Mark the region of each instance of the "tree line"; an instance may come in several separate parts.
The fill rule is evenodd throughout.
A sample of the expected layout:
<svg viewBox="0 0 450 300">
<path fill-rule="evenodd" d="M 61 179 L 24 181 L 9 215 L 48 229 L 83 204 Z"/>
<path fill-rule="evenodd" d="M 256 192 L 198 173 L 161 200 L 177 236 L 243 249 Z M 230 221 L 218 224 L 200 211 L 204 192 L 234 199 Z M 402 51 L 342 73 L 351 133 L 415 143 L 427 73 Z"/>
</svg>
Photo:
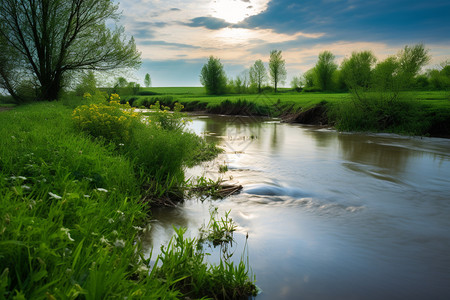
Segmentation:
<svg viewBox="0 0 450 300">
<path fill-rule="evenodd" d="M 375 89 L 397 91 L 409 89 L 429 89 L 442 90 L 450 88 L 450 61 L 442 62 L 439 67 L 420 73 L 421 69 L 430 61 L 431 57 L 423 43 L 411 46 L 406 46 L 397 53 L 379 62 L 372 51 L 353 52 L 350 56 L 345 58 L 339 66 L 336 62 L 336 57 L 329 51 L 324 51 L 319 54 L 315 66 L 300 76 L 294 76 L 291 82 L 291 88 L 299 92 L 341 92 L 361 90 L 366 91 Z M 211 56 L 201 70 L 200 81 L 205 87 L 208 94 L 243 93 L 260 93 L 266 90 L 277 92 L 280 83 L 285 83 L 287 72 L 281 50 L 274 50 L 270 52 L 270 57 L 267 70 L 262 60 L 256 60 L 254 64 L 235 78 L 227 78 L 223 65 L 218 58 Z"/>
</svg>

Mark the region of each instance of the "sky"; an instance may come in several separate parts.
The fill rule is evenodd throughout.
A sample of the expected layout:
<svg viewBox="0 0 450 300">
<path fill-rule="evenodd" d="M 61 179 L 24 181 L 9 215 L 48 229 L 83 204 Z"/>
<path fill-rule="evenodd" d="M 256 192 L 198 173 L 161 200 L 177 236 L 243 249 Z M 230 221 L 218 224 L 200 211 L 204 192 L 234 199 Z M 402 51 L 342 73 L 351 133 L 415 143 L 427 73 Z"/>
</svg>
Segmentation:
<svg viewBox="0 0 450 300">
<path fill-rule="evenodd" d="M 145 73 L 151 74 L 152 86 L 201 86 L 199 76 L 202 67 L 211 55 L 220 59 L 228 77 L 234 78 L 253 64 L 256 60 L 261 59 L 267 66 L 270 50 L 281 50 L 286 63 L 287 74 L 286 87 L 294 76 L 299 76 L 314 66 L 320 52 L 327 50 L 334 54 L 338 64 L 354 51 L 372 50 L 379 61 L 395 54 L 406 45 L 424 44 L 432 56 L 432 60 L 427 68 L 437 67 L 443 61 L 450 60 L 450 0 L 430 0 L 426 1 L 406 0 L 308 0 L 301 1 L 285 0 L 120 0 L 119 9 L 122 13 L 120 24 L 124 26 L 126 35 L 134 37 L 143 62 L 141 68 L 130 78 L 143 84 Z"/>
</svg>

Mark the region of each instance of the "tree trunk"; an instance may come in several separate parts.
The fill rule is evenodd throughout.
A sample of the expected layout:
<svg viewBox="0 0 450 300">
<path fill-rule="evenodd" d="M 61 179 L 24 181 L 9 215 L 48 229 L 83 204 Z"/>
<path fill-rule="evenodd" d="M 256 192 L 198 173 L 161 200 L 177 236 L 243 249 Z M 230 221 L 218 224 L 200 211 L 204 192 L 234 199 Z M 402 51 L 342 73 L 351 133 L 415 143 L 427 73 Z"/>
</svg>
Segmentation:
<svg viewBox="0 0 450 300">
<path fill-rule="evenodd" d="M 39 101 L 53 101 L 57 100 L 61 90 L 61 84 L 62 78 L 61 74 L 57 73 L 52 79 L 50 75 L 46 77 L 50 77 L 45 80 L 41 81 L 41 92 L 38 98 Z"/>
</svg>

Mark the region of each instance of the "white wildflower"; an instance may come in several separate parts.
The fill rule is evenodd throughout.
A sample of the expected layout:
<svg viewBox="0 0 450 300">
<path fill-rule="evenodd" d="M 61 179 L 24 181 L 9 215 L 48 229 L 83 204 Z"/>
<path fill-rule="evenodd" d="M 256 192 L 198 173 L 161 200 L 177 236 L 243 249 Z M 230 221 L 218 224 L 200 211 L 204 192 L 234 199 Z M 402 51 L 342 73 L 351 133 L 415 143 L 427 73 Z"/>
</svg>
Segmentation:
<svg viewBox="0 0 450 300">
<path fill-rule="evenodd" d="M 90 195 L 85 194 L 84 197 L 86 198 L 90 198 Z"/>
<path fill-rule="evenodd" d="M 103 188 L 97 188 L 97 190 L 101 192 L 105 192 L 105 193 L 109 191 Z"/>
<path fill-rule="evenodd" d="M 21 188 L 24 189 L 29 190 L 32 188 L 27 185 L 22 185 Z"/>
<path fill-rule="evenodd" d="M 116 239 L 115 243 L 114 241 L 114 246 L 118 248 L 124 248 L 125 246 L 125 242 L 122 240 Z"/>
<path fill-rule="evenodd" d="M 133 226 L 134 229 L 138 231 L 143 231 L 144 229 L 144 228 L 137 226 Z"/>
<path fill-rule="evenodd" d="M 114 220 L 111 218 L 109 218 L 108 221 L 108 223 L 112 224 L 113 222 L 114 224 Z"/>
<path fill-rule="evenodd" d="M 117 230 L 113 230 L 112 233 L 112 234 L 117 236 L 118 234 Z"/>
<path fill-rule="evenodd" d="M 104 244 L 109 244 L 109 242 L 103 235 L 100 239 L 100 242 Z"/>
<path fill-rule="evenodd" d="M 55 199 L 62 199 L 62 197 L 58 195 L 51 192 L 48 193 L 50 196 L 51 197 Z"/>
<path fill-rule="evenodd" d="M 148 267 L 144 265 L 140 265 L 137 270 L 138 272 L 143 273 L 145 272 L 146 274 L 149 270 L 149 269 Z"/>
<path fill-rule="evenodd" d="M 67 236 L 69 240 L 73 242 L 74 241 L 76 240 L 72 239 L 69 232 L 70 230 L 67 228 L 62 227 L 62 228 L 59 229 L 64 232 Z"/>
<path fill-rule="evenodd" d="M 28 179 L 27 178 L 23 176 L 18 176 L 17 178 L 24 180 Z"/>
</svg>

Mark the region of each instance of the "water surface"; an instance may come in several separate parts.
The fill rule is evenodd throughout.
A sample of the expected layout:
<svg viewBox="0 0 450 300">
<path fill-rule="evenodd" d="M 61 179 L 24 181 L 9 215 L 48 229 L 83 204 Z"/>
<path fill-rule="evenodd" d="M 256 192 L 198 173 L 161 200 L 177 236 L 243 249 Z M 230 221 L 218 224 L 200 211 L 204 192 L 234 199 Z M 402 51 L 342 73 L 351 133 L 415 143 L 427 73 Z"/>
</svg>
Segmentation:
<svg viewBox="0 0 450 300">
<path fill-rule="evenodd" d="M 231 216 L 240 227 L 234 238 L 243 246 L 247 232 L 250 263 L 262 292 L 256 299 L 450 299 L 450 140 L 434 138 L 414 138 L 383 134 L 345 134 L 326 129 L 279 123 L 275 120 L 259 120 L 244 117 L 196 116 L 191 129 L 218 143 L 226 150 L 216 160 L 187 171 L 189 177 L 202 175 L 215 179 L 220 177 L 229 182 L 244 185 L 242 193 L 220 200 L 189 200 L 179 207 L 156 211 L 150 238 L 156 249 L 169 240 L 173 232 L 172 225 L 188 227 L 193 237 L 202 223 L 207 223 L 210 207 L 218 207 L 221 212 L 231 210 Z M 218 165 L 227 164 L 229 170 L 222 174 L 218 172 Z M 239 259 L 241 250 L 238 246 L 234 259 Z"/>
</svg>

